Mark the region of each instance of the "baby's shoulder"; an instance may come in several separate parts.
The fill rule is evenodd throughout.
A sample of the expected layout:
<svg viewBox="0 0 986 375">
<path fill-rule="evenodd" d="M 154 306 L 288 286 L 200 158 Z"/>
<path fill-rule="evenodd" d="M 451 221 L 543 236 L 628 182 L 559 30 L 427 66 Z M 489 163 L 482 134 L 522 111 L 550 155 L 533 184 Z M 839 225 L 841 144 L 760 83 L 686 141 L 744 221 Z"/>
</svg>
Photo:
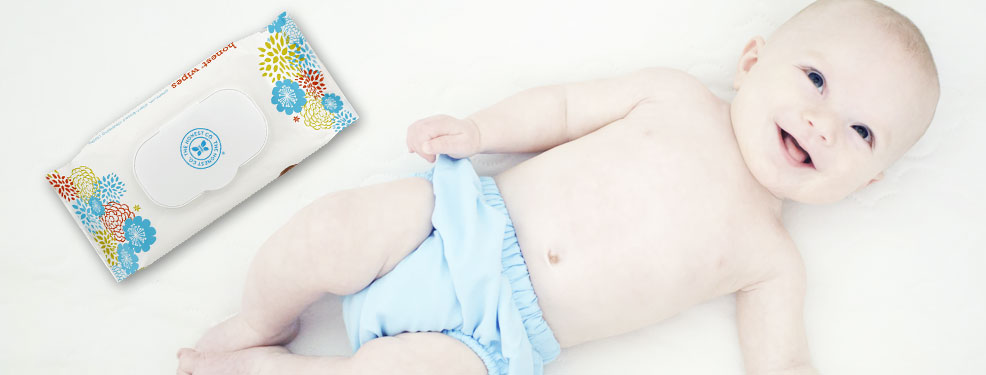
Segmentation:
<svg viewBox="0 0 986 375">
<path fill-rule="evenodd" d="M 755 285 L 773 279 L 803 279 L 806 271 L 803 259 L 799 250 L 787 231 L 782 225 L 778 223 L 765 233 L 760 239 L 762 245 L 757 247 L 756 251 L 761 253 L 748 258 L 751 259 L 758 259 L 760 263 L 750 268 L 756 270 L 748 285 Z"/>
<path fill-rule="evenodd" d="M 705 84 L 695 77 L 688 73 L 677 69 L 664 67 L 648 67 L 634 73 L 635 81 L 644 87 L 652 100 L 665 102 L 670 100 L 679 101 L 687 101 L 699 103 L 711 103 L 716 102 L 718 98 L 711 92 Z"/>
<path fill-rule="evenodd" d="M 636 72 L 640 85 L 646 85 L 646 98 L 637 103 L 625 119 L 636 119 L 631 124 L 639 125 L 645 128 L 680 129 L 694 136 L 694 131 L 702 130 L 729 131 L 729 104 L 716 96 L 699 80 L 686 72 L 669 68 L 647 68 Z"/>
</svg>

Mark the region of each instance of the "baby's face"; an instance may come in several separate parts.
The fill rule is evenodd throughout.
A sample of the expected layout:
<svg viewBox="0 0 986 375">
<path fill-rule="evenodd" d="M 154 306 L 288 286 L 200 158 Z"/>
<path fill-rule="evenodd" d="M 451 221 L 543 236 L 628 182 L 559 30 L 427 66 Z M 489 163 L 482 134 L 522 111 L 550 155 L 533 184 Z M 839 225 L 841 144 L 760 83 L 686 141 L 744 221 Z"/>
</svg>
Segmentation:
<svg viewBox="0 0 986 375">
<path fill-rule="evenodd" d="M 824 203 L 836 201 L 882 177 L 882 172 L 904 153 L 924 132 L 932 118 L 938 97 L 937 80 L 920 68 L 891 35 L 878 27 L 848 16 L 834 17 L 819 15 L 775 34 L 768 43 L 757 37 L 745 48 L 734 85 L 739 91 L 730 106 L 733 128 L 745 162 L 756 179 L 777 197 L 808 203 Z"/>
</svg>

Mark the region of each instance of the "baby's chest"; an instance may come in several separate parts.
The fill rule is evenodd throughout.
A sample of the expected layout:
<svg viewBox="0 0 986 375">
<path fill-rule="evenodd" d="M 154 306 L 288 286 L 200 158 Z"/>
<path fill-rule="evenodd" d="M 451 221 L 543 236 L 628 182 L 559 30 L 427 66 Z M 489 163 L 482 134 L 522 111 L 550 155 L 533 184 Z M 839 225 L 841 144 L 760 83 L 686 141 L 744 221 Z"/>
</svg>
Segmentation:
<svg viewBox="0 0 986 375">
<path fill-rule="evenodd" d="M 547 159 L 539 169 L 538 198 L 533 204 L 541 209 L 523 210 L 535 218 L 521 221 L 533 228 L 530 242 L 542 246 L 556 265 L 578 263 L 573 268 L 596 266 L 627 271 L 610 276 L 615 283 L 632 279 L 650 284 L 679 284 L 684 280 L 702 275 L 705 288 L 720 285 L 745 268 L 737 259 L 744 259 L 763 237 L 771 237 L 773 220 L 753 196 L 753 187 L 729 132 L 725 132 L 708 118 L 697 118 L 688 129 L 655 111 L 628 118 L 541 156 Z"/>
<path fill-rule="evenodd" d="M 764 212 L 764 207 L 754 204 L 753 189 L 739 155 L 722 150 L 731 146 L 717 132 L 658 129 L 621 129 L 615 127 L 579 140 L 566 153 L 573 155 L 591 155 L 559 169 L 555 178 L 545 182 L 545 188 L 555 190 L 556 208 L 566 208 L 559 218 L 567 226 L 586 230 L 584 236 L 633 243 L 672 243 L 680 247 L 715 245 L 716 241 L 733 242 L 730 232 L 737 227 L 749 227 L 749 217 Z"/>
<path fill-rule="evenodd" d="M 638 275 L 658 274 L 673 277 L 679 273 L 687 275 L 728 272 L 735 259 L 741 259 L 762 238 L 769 236 L 768 230 L 756 220 L 756 214 L 746 211 L 742 204 L 737 203 L 702 186 L 669 185 L 662 181 L 652 181 L 653 185 L 643 183 L 637 188 L 615 189 L 588 195 L 566 214 L 558 216 L 559 224 L 552 233 L 559 257 L 572 261 L 574 256 L 581 256 L 586 265 L 608 265 L 613 269 L 631 270 L 639 269 Z"/>
</svg>

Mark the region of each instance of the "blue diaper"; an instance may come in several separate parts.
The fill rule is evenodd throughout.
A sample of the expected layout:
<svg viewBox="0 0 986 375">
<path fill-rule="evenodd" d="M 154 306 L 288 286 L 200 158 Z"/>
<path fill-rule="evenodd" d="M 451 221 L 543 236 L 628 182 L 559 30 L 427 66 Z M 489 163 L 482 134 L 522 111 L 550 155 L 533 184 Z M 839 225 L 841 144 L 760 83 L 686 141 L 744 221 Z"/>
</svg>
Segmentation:
<svg viewBox="0 0 986 375">
<path fill-rule="evenodd" d="M 541 374 L 543 367 L 560 353 L 560 347 L 542 316 L 512 224 L 495 183 L 491 177 L 478 177 L 468 159 L 454 159 L 440 154 L 433 169 L 419 176 L 432 180 L 435 199 L 432 234 L 391 271 L 356 294 L 343 297 L 343 312 L 348 334 L 354 350 L 367 341 L 378 337 L 395 335 L 405 332 L 437 331 L 462 341 L 482 359 L 490 374 Z"/>
</svg>

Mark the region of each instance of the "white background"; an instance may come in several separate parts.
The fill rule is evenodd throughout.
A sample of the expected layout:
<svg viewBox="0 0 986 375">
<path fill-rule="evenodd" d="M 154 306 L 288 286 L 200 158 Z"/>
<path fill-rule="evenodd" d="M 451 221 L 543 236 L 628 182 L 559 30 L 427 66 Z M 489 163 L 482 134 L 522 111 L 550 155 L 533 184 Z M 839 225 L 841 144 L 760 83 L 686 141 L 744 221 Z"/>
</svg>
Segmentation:
<svg viewBox="0 0 986 375">
<path fill-rule="evenodd" d="M 752 35 L 767 35 L 808 2 L 804 1 L 600 1 L 572 2 L 350 1 L 286 2 L 181 0 L 138 5 L 133 2 L 2 2 L 0 33 L 0 243 L 0 374 L 173 374 L 177 348 L 192 345 L 207 328 L 237 310 L 247 267 L 257 247 L 298 209 L 327 192 L 379 182 L 427 168 L 427 163 L 405 153 L 405 127 L 414 120 L 437 112 L 463 116 L 527 87 L 623 74 L 647 66 L 670 66 L 691 72 L 726 99 L 739 50 Z M 825 374 L 986 374 L 986 218 L 986 179 L 982 159 L 986 51 L 983 2 L 887 0 L 921 27 L 936 57 L 943 85 L 937 117 L 924 139 L 887 173 L 886 180 L 840 203 L 826 206 L 786 205 L 785 221 L 804 256 L 809 274 L 806 319 L 814 365 Z M 71 159 L 92 136 L 223 45 L 265 27 L 280 11 L 288 9 L 362 118 L 302 164 L 156 263 L 119 285 L 115 283 L 44 179 L 44 174 Z M 652 328 L 569 349 L 545 368 L 548 374 L 641 373 L 692 374 L 742 374 L 732 295 L 702 304 Z M 325 297 L 304 315 L 302 333 L 289 348 L 303 354 L 347 354 L 337 297 Z M 473 159 L 480 172 L 496 173 L 526 156 L 481 156 Z"/>
</svg>

